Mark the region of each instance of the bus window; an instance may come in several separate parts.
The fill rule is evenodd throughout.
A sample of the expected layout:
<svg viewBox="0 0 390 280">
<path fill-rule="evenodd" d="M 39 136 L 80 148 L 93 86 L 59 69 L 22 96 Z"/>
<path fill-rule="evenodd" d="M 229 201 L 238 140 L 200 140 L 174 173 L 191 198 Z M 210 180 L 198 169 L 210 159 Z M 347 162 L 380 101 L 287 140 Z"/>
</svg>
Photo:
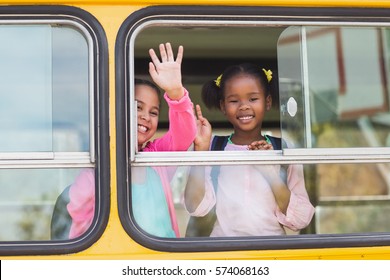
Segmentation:
<svg viewBox="0 0 390 280">
<path fill-rule="evenodd" d="M 345 154 L 355 158 L 360 154 L 388 154 L 390 123 L 388 117 L 389 113 L 388 58 L 388 28 L 376 27 L 355 27 L 306 26 L 302 27 L 290 27 L 285 30 L 278 41 L 278 58 L 280 81 L 282 136 L 294 143 L 296 148 L 310 148 L 314 154 Z M 386 212 L 389 199 L 388 163 L 362 164 L 324 164 L 307 167 L 311 174 L 305 178 L 310 181 L 308 187 L 315 195 L 317 204 L 315 221 L 312 225 L 311 231 L 320 234 L 376 232 L 389 232 L 388 223 L 383 221 L 381 217 Z M 304 155 L 308 150 L 302 150 Z M 369 41 L 373 44 L 362 43 Z"/>
<path fill-rule="evenodd" d="M 101 71 L 94 68 L 101 62 L 96 57 L 96 48 L 105 41 L 103 37 L 98 44 L 91 29 L 73 17 L 71 21 L 64 16 L 55 18 L 48 15 L 44 20 L 21 15 L 19 18 L 0 20 L 0 36 L 2 42 L 0 48 L 0 193 L 0 242 L 15 250 L 20 250 L 26 253 L 29 249 L 19 241 L 28 241 L 31 249 L 38 244 L 52 240 L 54 235 L 61 236 L 54 239 L 70 240 L 67 232 L 53 233 L 53 226 L 57 221 L 53 221 L 53 210 L 58 197 L 72 184 L 80 173 L 86 169 L 94 169 L 100 165 L 101 155 L 95 150 L 100 140 L 100 133 L 104 128 L 95 129 L 95 121 L 101 122 L 103 117 L 107 118 L 105 111 L 95 114 L 99 92 L 102 83 L 96 81 L 96 75 Z M 35 247 L 40 251 L 55 250 L 56 246 L 51 242 L 51 247 L 45 246 Z M 91 22 L 91 26 L 97 27 L 96 23 Z M 70 13 L 71 8 L 63 13 Z M 5 249 L 0 243 L 0 250 Z M 101 178 L 99 173 L 95 178 Z M 100 179 L 97 186 L 101 186 Z M 104 57 L 103 48 L 101 53 Z"/>
<path fill-rule="evenodd" d="M 293 248 L 355 246 L 361 242 L 360 235 L 366 235 L 365 244 L 377 242 L 372 232 L 388 233 L 390 229 L 379 214 L 388 210 L 386 204 L 389 200 L 389 159 L 388 86 L 388 28 L 367 25 L 328 23 L 314 17 L 303 24 L 292 19 L 263 21 L 262 15 L 247 22 L 238 17 L 182 18 L 176 14 L 170 21 L 168 17 L 147 19 L 132 26 L 131 16 L 124 24 L 118 37 L 118 75 L 128 74 L 125 79 L 117 81 L 122 93 L 117 101 L 118 124 L 123 128 L 117 131 L 117 139 L 126 139 L 118 153 L 118 165 L 123 166 L 118 172 L 118 202 L 123 225 L 132 238 L 152 249 L 175 251 L 193 251 Z M 148 72 L 148 49 L 156 49 L 161 42 L 170 42 L 176 50 L 179 45 L 184 45 L 184 57 L 182 67 L 183 83 L 190 93 L 193 103 L 202 105 L 204 115 L 211 123 L 215 135 L 230 135 L 234 129 L 221 112 L 206 109 L 200 95 L 202 85 L 207 81 L 217 78 L 227 66 L 247 62 L 272 71 L 278 87 L 272 94 L 273 106 L 263 123 L 262 133 L 283 138 L 281 148 L 268 151 L 199 151 L 142 153 L 136 150 L 136 120 L 134 111 L 134 78 L 150 79 Z M 301 212 L 305 217 L 298 226 L 289 224 L 280 217 L 291 215 L 274 205 L 273 215 L 278 216 L 278 230 L 268 231 L 246 231 L 236 216 L 234 230 L 222 231 L 222 220 L 227 221 L 230 214 L 246 212 L 248 220 L 255 211 L 251 211 L 249 200 L 261 199 L 260 194 L 253 197 L 244 193 L 228 195 L 228 184 L 235 180 L 221 179 L 218 189 L 210 192 L 215 201 L 207 204 L 198 214 L 203 215 L 216 206 L 217 219 L 211 232 L 205 236 L 186 234 L 195 212 L 188 209 L 185 203 L 185 195 L 191 172 L 193 168 L 207 169 L 216 166 L 238 176 L 247 175 L 248 187 L 260 188 L 271 184 L 266 180 L 260 180 L 257 172 L 267 167 L 295 167 L 302 170 L 301 192 L 297 196 L 293 187 L 289 188 L 291 195 L 288 206 L 301 204 L 293 200 L 302 195 L 315 209 Z M 162 227 L 151 221 L 157 217 L 143 215 L 141 202 L 132 200 L 141 197 L 139 175 L 153 173 L 160 168 L 176 170 L 168 189 L 159 189 L 162 197 L 166 195 L 165 222 L 179 228 L 174 236 L 162 232 Z M 161 111 L 158 136 L 169 130 L 166 106 Z M 229 200 L 235 203 L 234 211 L 227 213 Z M 299 177 L 289 170 L 288 178 Z M 354 220 L 349 225 L 341 224 L 350 218 Z M 157 178 L 150 174 L 143 178 Z M 154 188 L 158 184 L 148 181 Z M 369 45 L 361 42 L 375 42 Z"/>
<path fill-rule="evenodd" d="M 79 31 L 69 27 L 56 27 L 43 24 L 39 25 L 4 25 L 0 26 L 0 36 L 5 39 L 2 45 L 0 72 L 2 90 L 0 92 L 3 106 L 0 112 L 2 121 L 0 129 L 1 147 L 0 156 L 3 158 L 12 157 L 12 153 L 79 152 L 85 152 L 90 153 L 90 119 L 89 112 L 90 102 L 88 69 L 89 65 L 87 41 Z"/>
<path fill-rule="evenodd" d="M 282 123 L 284 133 L 291 136 L 297 147 L 318 148 L 389 147 L 389 119 L 388 52 L 388 28 L 362 27 L 334 27 L 324 26 L 318 27 L 306 26 L 304 27 L 289 27 L 282 33 L 278 42 L 278 66 L 281 83 L 280 91 L 284 113 Z M 369 41 L 373 44 L 363 44 Z M 294 112 L 293 106 L 297 107 Z"/>
<path fill-rule="evenodd" d="M 7 167 L 6 159 L 25 158 L 33 168 L 29 169 L 18 167 L 1 169 L 1 216 L 0 221 L 2 229 L 0 235 L 1 241 L 36 240 L 49 240 L 51 216 L 55 200 L 64 188 L 70 185 L 80 170 L 76 167 L 78 163 L 88 166 L 93 166 L 93 155 L 90 143 L 90 129 L 93 125 L 90 112 L 89 49 L 83 33 L 69 25 L 55 26 L 48 24 L 23 25 L 3 24 L 0 28 L 0 35 L 2 39 L 0 71 L 1 86 L 0 95 L 2 105 L 0 112 L 2 121 L 0 125 L 1 137 L 1 147 L 0 156 L 3 160 L 1 165 Z M 61 162 L 61 157 L 69 155 L 72 168 L 53 167 Z M 45 168 L 35 168 L 32 160 L 51 159 Z"/>
</svg>

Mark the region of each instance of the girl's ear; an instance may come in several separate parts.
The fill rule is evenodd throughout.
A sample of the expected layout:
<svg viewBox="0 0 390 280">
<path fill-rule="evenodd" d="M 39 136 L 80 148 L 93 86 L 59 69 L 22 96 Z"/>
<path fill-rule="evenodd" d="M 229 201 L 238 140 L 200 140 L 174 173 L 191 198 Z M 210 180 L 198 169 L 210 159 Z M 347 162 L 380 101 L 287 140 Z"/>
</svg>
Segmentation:
<svg viewBox="0 0 390 280">
<path fill-rule="evenodd" d="M 225 105 L 222 99 L 220 102 L 220 109 L 224 115 L 226 112 Z"/>
<path fill-rule="evenodd" d="M 267 111 L 271 109 L 272 105 L 272 96 L 270 95 L 269 94 L 266 98 L 266 109 Z"/>
</svg>

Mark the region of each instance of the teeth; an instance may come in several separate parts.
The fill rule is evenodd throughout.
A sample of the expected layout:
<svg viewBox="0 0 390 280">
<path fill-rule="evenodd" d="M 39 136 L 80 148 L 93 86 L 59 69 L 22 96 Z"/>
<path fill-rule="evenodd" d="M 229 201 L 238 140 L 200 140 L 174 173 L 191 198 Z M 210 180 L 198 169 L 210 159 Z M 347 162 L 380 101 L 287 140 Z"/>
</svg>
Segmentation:
<svg viewBox="0 0 390 280">
<path fill-rule="evenodd" d="M 138 125 L 138 131 L 143 132 L 143 133 L 147 131 L 149 129 L 147 127 L 140 125 Z"/>
<path fill-rule="evenodd" d="M 251 119 L 254 117 L 252 116 L 242 116 L 244 117 L 239 117 L 240 120 L 246 120 Z"/>
</svg>

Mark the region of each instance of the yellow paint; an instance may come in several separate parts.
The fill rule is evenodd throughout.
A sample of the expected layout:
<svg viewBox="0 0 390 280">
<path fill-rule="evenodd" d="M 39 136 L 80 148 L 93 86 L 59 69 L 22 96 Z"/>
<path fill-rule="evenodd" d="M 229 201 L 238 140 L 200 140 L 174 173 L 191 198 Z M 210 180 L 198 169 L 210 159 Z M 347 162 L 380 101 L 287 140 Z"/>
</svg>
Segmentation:
<svg viewBox="0 0 390 280">
<path fill-rule="evenodd" d="M 117 206 L 116 177 L 116 150 L 115 145 L 116 141 L 115 122 L 115 42 L 118 31 L 121 25 L 128 16 L 135 11 L 149 5 L 220 5 L 261 6 L 326 7 L 379 7 L 383 8 L 390 7 L 390 1 L 386 0 L 379 1 L 369 0 L 330 0 L 326 1 L 316 0 L 271 0 L 252 0 L 198 0 L 194 1 L 186 0 L 173 0 L 137 1 L 115 0 L 106 1 L 102 0 L 60 0 L 54 1 L 38 0 L 10 1 L 3 1 L 0 5 L 65 5 L 76 6 L 89 12 L 98 20 L 103 27 L 107 37 L 109 53 L 109 110 L 111 170 L 111 194 L 110 217 L 106 230 L 99 241 L 84 251 L 68 255 L 46 256 L 0 257 L 4 259 L 114 259 L 179 259 L 184 260 L 191 259 L 195 260 L 200 259 L 296 259 L 308 259 L 390 259 L 390 247 L 348 248 L 341 248 L 300 250 L 279 250 L 249 251 L 190 253 L 173 253 L 157 252 L 146 248 L 133 241 L 123 229 L 119 219 Z"/>
</svg>

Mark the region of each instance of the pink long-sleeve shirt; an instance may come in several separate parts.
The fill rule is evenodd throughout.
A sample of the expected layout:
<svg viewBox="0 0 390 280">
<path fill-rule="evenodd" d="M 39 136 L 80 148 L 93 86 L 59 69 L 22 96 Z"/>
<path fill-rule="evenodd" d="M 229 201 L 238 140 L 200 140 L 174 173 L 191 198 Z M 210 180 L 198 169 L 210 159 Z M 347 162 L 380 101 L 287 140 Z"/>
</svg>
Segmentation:
<svg viewBox="0 0 390 280">
<path fill-rule="evenodd" d="M 164 93 L 164 97 L 168 104 L 169 108 L 169 131 L 163 136 L 148 143 L 143 150 L 144 152 L 163 151 L 185 151 L 190 147 L 194 140 L 196 135 L 196 122 L 193 110 L 193 105 L 191 101 L 187 90 L 185 90 L 184 96 L 179 100 L 172 100 Z M 91 224 L 94 216 L 95 202 L 95 182 L 94 169 L 85 169 L 79 175 L 71 186 L 69 193 L 70 201 L 67 206 L 68 211 L 72 219 L 72 224 L 70 230 L 69 238 L 76 238 L 85 232 Z M 172 227 L 178 237 L 179 232 L 170 185 L 170 181 L 174 174 L 175 168 L 154 167 L 160 176 L 168 206 L 171 219 Z"/>
<path fill-rule="evenodd" d="M 189 213 L 193 216 L 205 216 L 216 204 L 216 209 L 217 221 L 210 236 L 250 236 L 281 235 L 285 234 L 284 226 L 296 231 L 305 227 L 310 223 L 314 213 L 314 208 L 310 202 L 304 183 L 303 170 L 302 165 L 290 165 L 287 170 L 287 184 L 291 194 L 289 203 L 286 214 L 282 213 L 277 204 L 273 193 L 269 183 L 261 173 L 267 172 L 269 174 L 279 174 L 280 170 L 280 165 L 267 165 L 263 166 L 243 165 L 239 166 L 236 165 L 232 166 L 221 166 L 219 176 L 216 194 L 211 180 L 211 176 L 206 176 L 205 190 L 205 194 L 203 199 L 193 213 Z M 237 151 L 246 150 L 247 147 L 228 143 L 225 148 L 225 151 Z M 210 174 L 212 167 L 206 167 L 206 174 Z"/>
</svg>

